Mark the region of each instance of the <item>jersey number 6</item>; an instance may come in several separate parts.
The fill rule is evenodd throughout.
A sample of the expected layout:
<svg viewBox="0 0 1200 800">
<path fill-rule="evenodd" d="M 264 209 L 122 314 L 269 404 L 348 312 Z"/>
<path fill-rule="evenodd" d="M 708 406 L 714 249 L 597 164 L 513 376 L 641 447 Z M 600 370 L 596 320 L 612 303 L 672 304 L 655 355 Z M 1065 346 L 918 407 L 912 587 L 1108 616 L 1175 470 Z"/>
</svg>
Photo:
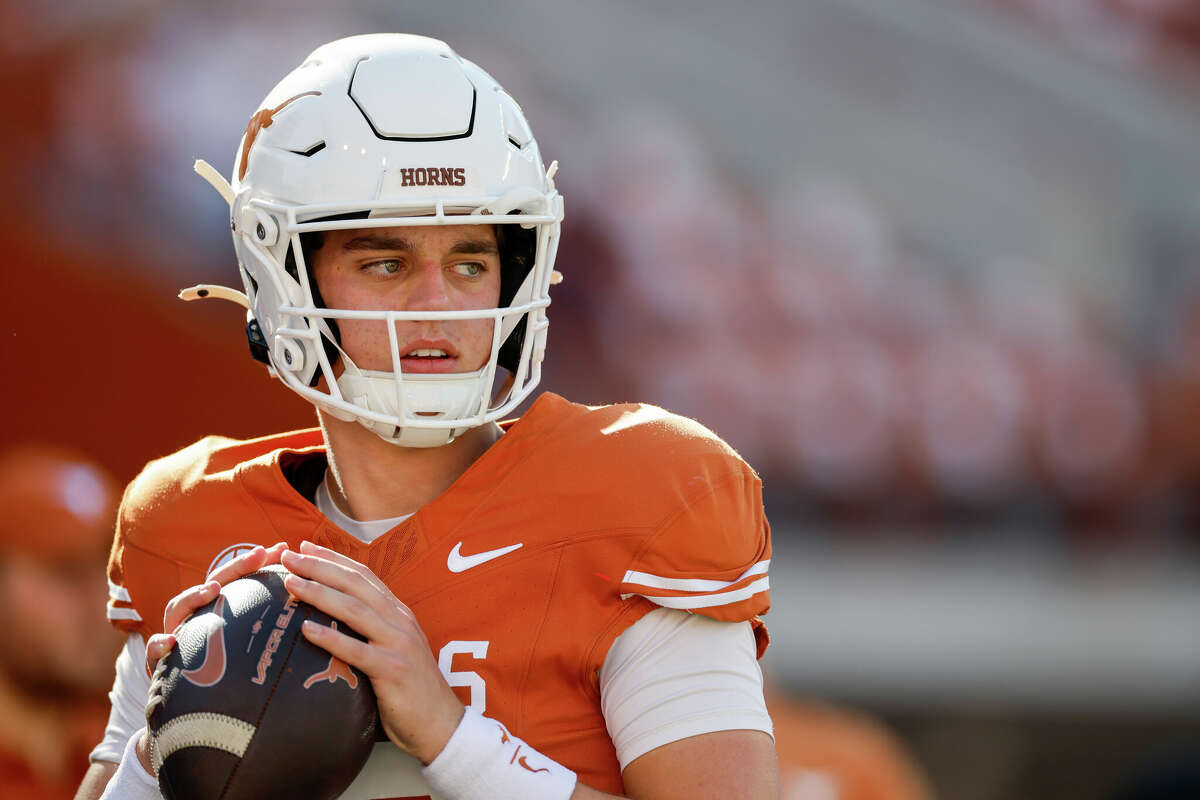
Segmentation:
<svg viewBox="0 0 1200 800">
<path fill-rule="evenodd" d="M 477 660 L 482 660 L 486 657 L 489 641 L 450 641 L 439 651 L 438 666 L 450 687 L 468 687 L 470 692 L 469 706 L 481 714 L 486 711 L 486 686 L 482 677 L 474 671 L 453 671 L 453 660 L 455 655 L 468 655 Z"/>
</svg>

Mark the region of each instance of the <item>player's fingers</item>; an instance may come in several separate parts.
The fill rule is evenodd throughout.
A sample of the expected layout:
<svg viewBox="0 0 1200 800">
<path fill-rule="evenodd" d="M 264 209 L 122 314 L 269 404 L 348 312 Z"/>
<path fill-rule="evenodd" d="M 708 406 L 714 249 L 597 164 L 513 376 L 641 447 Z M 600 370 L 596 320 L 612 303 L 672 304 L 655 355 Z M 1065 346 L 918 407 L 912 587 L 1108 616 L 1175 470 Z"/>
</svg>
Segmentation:
<svg viewBox="0 0 1200 800">
<path fill-rule="evenodd" d="M 177 643 L 174 635 L 166 633 L 152 635 L 147 641 L 146 648 L 146 660 L 145 665 L 147 673 L 153 673 L 157 663 L 171 651 Z"/>
<path fill-rule="evenodd" d="M 302 633 L 308 641 L 323 649 L 335 657 L 360 670 L 373 680 L 379 677 L 394 679 L 401 677 L 395 673 L 399 670 L 387 668 L 381 650 L 331 627 L 307 619 L 302 626 Z"/>
<path fill-rule="evenodd" d="M 178 594 L 169 601 L 164 609 L 163 626 L 164 631 L 173 631 L 197 609 L 214 600 L 219 592 L 220 584 L 214 580 L 210 580 L 205 583 L 191 587 Z"/>
<path fill-rule="evenodd" d="M 367 577 L 356 562 L 347 563 L 326 558 L 324 554 L 306 554 L 291 552 L 284 554 L 281 562 L 290 573 L 321 582 L 343 591 L 353 594 L 379 593 L 380 587 Z"/>
<path fill-rule="evenodd" d="M 305 540 L 300 545 L 300 553 L 320 557 L 358 573 L 362 575 L 374 586 L 382 591 L 387 591 L 384 583 L 368 567 L 341 553 Z"/>
<path fill-rule="evenodd" d="M 214 580 L 223 585 L 253 572 L 269 564 L 278 563 L 281 555 L 287 548 L 286 542 L 279 542 L 268 548 L 257 546 L 222 565 L 215 570 L 208 576 L 208 580 Z"/>
<path fill-rule="evenodd" d="M 292 573 L 284 576 L 284 586 L 296 599 L 308 603 L 333 618 L 353 628 L 363 636 L 374 641 L 389 641 L 395 629 L 379 611 L 363 599 L 353 596 L 319 581 Z"/>
<path fill-rule="evenodd" d="M 261 546 L 256 546 L 250 550 L 241 554 L 215 569 L 208 576 L 208 580 L 215 580 L 221 584 L 225 584 L 259 568 L 266 561 L 266 550 Z"/>
<path fill-rule="evenodd" d="M 412 626 L 412 622 L 401 614 L 382 613 L 364 600 L 347 594 L 323 583 L 307 579 L 294 574 L 284 576 L 284 584 L 288 591 L 299 600 L 306 602 L 333 618 L 341 621 L 371 641 L 387 646 L 393 645 L 404 628 Z"/>
<path fill-rule="evenodd" d="M 289 544 L 285 541 L 281 541 L 265 548 L 267 557 L 264 565 L 276 564 L 280 563 L 281 554 L 289 549 Z"/>
<path fill-rule="evenodd" d="M 356 562 L 336 562 L 321 555 L 290 552 L 284 555 L 282 563 L 293 574 L 331 587 L 365 602 L 379 614 L 386 616 L 397 611 L 408 616 L 412 613 L 398 601 L 387 587 L 382 585 L 369 570 Z"/>
</svg>

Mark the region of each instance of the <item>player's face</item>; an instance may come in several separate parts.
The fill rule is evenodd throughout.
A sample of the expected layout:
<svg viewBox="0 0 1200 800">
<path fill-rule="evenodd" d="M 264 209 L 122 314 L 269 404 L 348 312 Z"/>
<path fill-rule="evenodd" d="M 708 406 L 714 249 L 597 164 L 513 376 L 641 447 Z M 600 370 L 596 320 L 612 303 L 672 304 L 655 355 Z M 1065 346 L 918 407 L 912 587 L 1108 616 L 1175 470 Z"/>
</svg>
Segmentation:
<svg viewBox="0 0 1200 800">
<path fill-rule="evenodd" d="M 96 608 L 104 601 L 105 589 L 102 565 L 88 552 L 89 557 L 44 559 L 18 554 L 6 554 L 0 567 L 0 617 L 5 633 L 0 645 L 0 668 L 27 691 L 46 696 L 61 696 L 69 692 L 102 692 L 111 682 L 113 661 L 120 646 L 120 636 L 96 621 Z"/>
<path fill-rule="evenodd" d="M 491 225 L 457 225 L 360 229 L 326 232 L 323 244 L 311 256 L 313 274 L 326 307 L 341 309 L 417 311 L 445 311 L 496 308 L 500 292 L 500 261 L 495 232 Z M 486 364 L 491 354 L 493 320 L 404 321 L 395 324 L 403 373 L 457 373 L 477 370 Z M 386 324 L 378 320 L 338 320 L 342 347 L 361 369 L 387 371 L 394 369 Z"/>
</svg>

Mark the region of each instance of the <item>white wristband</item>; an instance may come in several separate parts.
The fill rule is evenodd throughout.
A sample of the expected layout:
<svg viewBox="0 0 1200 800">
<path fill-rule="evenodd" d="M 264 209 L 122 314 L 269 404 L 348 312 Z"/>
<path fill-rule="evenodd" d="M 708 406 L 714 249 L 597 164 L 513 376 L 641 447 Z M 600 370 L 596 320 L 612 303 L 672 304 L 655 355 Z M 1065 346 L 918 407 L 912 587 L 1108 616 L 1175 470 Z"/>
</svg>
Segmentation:
<svg viewBox="0 0 1200 800">
<path fill-rule="evenodd" d="M 146 728 L 142 728 L 131 736 L 126 746 L 120 763 L 101 796 L 100 800 L 162 800 L 157 779 L 146 771 L 137 756 L 135 748 Z"/>
<path fill-rule="evenodd" d="M 578 779 L 574 772 L 546 757 L 507 731 L 503 725 L 468 708 L 458 726 L 440 754 L 421 772 L 433 790 L 449 800 L 569 800 Z"/>
</svg>

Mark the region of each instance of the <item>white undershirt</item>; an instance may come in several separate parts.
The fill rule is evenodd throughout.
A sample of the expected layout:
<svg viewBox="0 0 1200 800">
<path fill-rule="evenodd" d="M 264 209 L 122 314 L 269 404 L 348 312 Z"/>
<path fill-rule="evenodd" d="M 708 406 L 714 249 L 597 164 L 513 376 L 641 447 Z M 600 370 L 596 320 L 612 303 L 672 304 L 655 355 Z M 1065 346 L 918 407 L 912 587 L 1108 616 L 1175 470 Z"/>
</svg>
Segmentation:
<svg viewBox="0 0 1200 800">
<path fill-rule="evenodd" d="M 314 504 L 327 518 L 343 530 L 365 543 L 370 543 L 412 516 L 412 513 L 384 519 L 365 521 L 358 521 L 343 512 L 334 502 L 329 487 L 330 474 L 327 470 L 325 479 L 319 485 L 315 493 Z"/>
<path fill-rule="evenodd" d="M 762 675 L 756 657 L 756 646 L 750 624 L 720 622 L 681 610 L 658 608 L 646 614 L 615 639 L 599 674 L 602 710 L 622 771 L 632 760 L 662 745 L 696 735 L 726 730 L 750 729 L 773 733 L 763 697 Z M 116 662 L 116 676 L 109 697 L 113 706 L 103 741 L 91 752 L 91 761 L 119 762 L 128 739 L 145 725 L 144 706 L 150 683 L 145 667 L 145 642 L 139 634 L 131 634 Z M 335 525 L 368 543 L 412 515 L 365 522 L 355 521 L 337 508 L 323 481 L 316 492 L 316 505 Z"/>
</svg>

